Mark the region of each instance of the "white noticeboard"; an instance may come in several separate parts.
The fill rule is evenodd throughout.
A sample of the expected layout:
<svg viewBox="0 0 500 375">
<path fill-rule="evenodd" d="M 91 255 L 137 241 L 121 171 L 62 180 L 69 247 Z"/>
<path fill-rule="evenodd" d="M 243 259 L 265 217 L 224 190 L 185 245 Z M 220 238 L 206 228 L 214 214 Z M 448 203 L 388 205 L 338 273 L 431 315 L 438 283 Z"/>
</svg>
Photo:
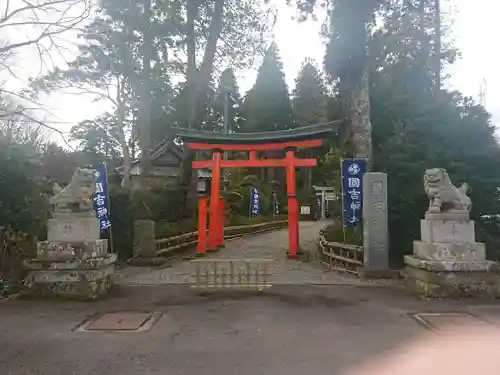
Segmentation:
<svg viewBox="0 0 500 375">
<path fill-rule="evenodd" d="M 337 195 L 334 193 L 325 193 L 325 200 L 337 200 Z"/>
<path fill-rule="evenodd" d="M 301 206 L 301 209 L 300 214 L 303 215 L 310 215 L 311 211 L 311 207 L 309 206 Z"/>
</svg>

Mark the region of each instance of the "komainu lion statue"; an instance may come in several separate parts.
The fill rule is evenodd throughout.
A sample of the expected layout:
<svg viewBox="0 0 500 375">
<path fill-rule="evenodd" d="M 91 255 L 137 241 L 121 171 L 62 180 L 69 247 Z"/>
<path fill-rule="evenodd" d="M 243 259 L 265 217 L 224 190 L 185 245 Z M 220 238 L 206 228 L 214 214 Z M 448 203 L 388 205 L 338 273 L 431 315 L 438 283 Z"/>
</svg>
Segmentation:
<svg viewBox="0 0 500 375">
<path fill-rule="evenodd" d="M 90 169 L 76 168 L 73 174 L 70 183 L 62 189 L 56 182 L 53 187 L 53 197 L 50 198 L 49 203 L 55 205 L 55 212 L 91 212 L 93 209 L 92 199 L 95 189 L 95 171 Z"/>
<path fill-rule="evenodd" d="M 466 194 L 468 186 L 465 182 L 460 188 L 455 187 L 452 183 L 445 169 L 441 168 L 433 168 L 425 170 L 424 179 L 424 189 L 430 200 L 429 207 L 427 213 L 439 213 L 443 212 L 458 213 L 469 213 L 471 206 L 471 200 Z"/>
</svg>

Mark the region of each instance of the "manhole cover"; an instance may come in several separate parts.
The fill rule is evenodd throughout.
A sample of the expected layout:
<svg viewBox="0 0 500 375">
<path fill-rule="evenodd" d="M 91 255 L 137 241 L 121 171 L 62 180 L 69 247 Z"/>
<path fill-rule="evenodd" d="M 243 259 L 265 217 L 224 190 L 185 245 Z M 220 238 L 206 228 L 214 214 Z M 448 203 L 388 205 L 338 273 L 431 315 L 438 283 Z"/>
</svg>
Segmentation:
<svg viewBox="0 0 500 375">
<path fill-rule="evenodd" d="M 86 320 L 76 329 L 79 331 L 144 331 L 150 329 L 154 323 L 158 320 L 162 313 L 156 312 L 126 311 L 116 312 L 105 313 Z"/>
<path fill-rule="evenodd" d="M 436 313 L 423 313 L 411 314 L 415 320 L 429 329 L 437 331 L 441 331 L 446 328 L 451 328 L 456 327 L 482 324 L 486 324 L 486 322 L 475 316 L 468 313 L 438 312 Z"/>
</svg>

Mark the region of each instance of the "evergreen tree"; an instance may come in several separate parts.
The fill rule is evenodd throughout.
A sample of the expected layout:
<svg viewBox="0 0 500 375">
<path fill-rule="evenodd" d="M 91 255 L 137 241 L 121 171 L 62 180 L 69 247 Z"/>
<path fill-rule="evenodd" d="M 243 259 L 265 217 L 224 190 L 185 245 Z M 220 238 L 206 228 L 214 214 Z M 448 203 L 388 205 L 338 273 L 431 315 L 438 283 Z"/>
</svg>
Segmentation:
<svg viewBox="0 0 500 375">
<path fill-rule="evenodd" d="M 228 123 L 228 132 L 234 132 L 239 130 L 239 128 L 241 105 L 242 100 L 233 70 L 231 68 L 227 68 L 221 74 L 213 102 L 211 104 L 211 114 L 209 123 L 206 125 L 212 130 L 223 132 L 224 128 L 225 114 L 227 109 Z"/>
<path fill-rule="evenodd" d="M 259 69 L 256 81 L 254 85 L 247 94 L 244 105 L 246 119 L 243 130 L 249 132 L 269 131 L 276 130 L 289 129 L 294 127 L 294 120 L 293 111 L 285 78 L 282 63 L 279 57 L 279 52 L 275 43 L 272 43 L 266 52 L 262 64 Z"/>
<path fill-rule="evenodd" d="M 298 126 L 304 126 L 317 124 L 325 120 L 326 114 L 326 100 L 327 98 L 325 85 L 319 71 L 311 60 L 306 59 L 303 64 L 298 76 L 295 81 L 296 85 L 293 94 L 293 105 L 296 121 Z"/>
<path fill-rule="evenodd" d="M 293 105 L 295 117 L 297 122 L 297 126 L 302 126 L 313 125 L 324 121 L 326 114 L 326 89 L 321 74 L 310 59 L 306 59 L 303 64 L 298 76 L 295 81 L 296 84 L 293 93 Z M 301 181 L 305 189 L 312 189 L 312 168 L 306 168 L 303 170 L 299 170 L 298 176 L 299 184 Z M 319 150 L 305 150 L 304 155 L 308 157 L 317 156 Z"/>
<path fill-rule="evenodd" d="M 373 29 L 375 14 L 384 1 L 380 0 L 332 0 L 332 5 L 329 17 L 329 38 L 325 58 L 325 68 L 332 79 L 339 81 L 339 89 L 344 107 L 349 108 L 350 128 L 353 148 L 352 153 L 358 157 L 365 158 L 370 162 L 372 158 L 372 127 L 370 119 L 370 100 L 369 69 L 367 47 L 368 41 Z"/>
<path fill-rule="evenodd" d="M 371 118 L 373 125 L 373 169 L 388 173 L 388 211 L 391 254 L 394 259 L 401 260 L 401 254 L 412 252 L 412 243 L 420 234 L 419 222 L 428 205 L 428 199 L 424 193 L 422 178 L 425 168 L 444 167 L 455 185 L 466 182 L 470 185 L 469 194 L 473 202 L 471 215 L 476 221 L 479 236 L 487 243 L 487 249 L 491 250 L 491 232 L 483 226 L 481 215 L 500 212 L 500 203 L 497 198 L 497 189 L 500 185 L 500 178 L 496 172 L 500 167 L 500 148 L 495 139 L 493 126 L 485 109 L 457 92 L 436 91 L 436 67 L 432 64 L 422 64 L 421 56 L 431 47 L 421 44 L 420 24 L 416 20 L 419 14 L 393 4 L 393 8 L 386 15 L 384 27 L 374 34 L 368 46 L 371 58 Z M 452 62 L 457 51 L 444 45 L 441 54 Z"/>
</svg>

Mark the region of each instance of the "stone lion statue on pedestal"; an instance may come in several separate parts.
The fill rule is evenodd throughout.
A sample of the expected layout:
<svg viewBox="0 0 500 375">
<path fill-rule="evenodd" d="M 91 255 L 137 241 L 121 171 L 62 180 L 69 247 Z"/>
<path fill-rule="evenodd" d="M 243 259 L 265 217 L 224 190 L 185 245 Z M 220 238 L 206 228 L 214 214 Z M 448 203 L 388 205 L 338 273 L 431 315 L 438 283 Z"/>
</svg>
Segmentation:
<svg viewBox="0 0 500 375">
<path fill-rule="evenodd" d="M 49 199 L 50 204 L 55 205 L 55 213 L 66 213 L 93 212 L 93 207 L 92 198 L 95 191 L 95 171 L 90 169 L 80 168 L 76 168 L 73 174 L 70 183 L 62 189 L 56 182 L 53 187 L 53 196 Z"/>
<path fill-rule="evenodd" d="M 433 168 L 431 169 L 427 169 L 424 174 L 424 189 L 430 200 L 427 213 L 469 213 L 471 206 L 471 200 L 466 194 L 469 186 L 465 183 L 459 188 L 455 187 L 452 183 L 445 169 L 441 168 Z"/>
</svg>

